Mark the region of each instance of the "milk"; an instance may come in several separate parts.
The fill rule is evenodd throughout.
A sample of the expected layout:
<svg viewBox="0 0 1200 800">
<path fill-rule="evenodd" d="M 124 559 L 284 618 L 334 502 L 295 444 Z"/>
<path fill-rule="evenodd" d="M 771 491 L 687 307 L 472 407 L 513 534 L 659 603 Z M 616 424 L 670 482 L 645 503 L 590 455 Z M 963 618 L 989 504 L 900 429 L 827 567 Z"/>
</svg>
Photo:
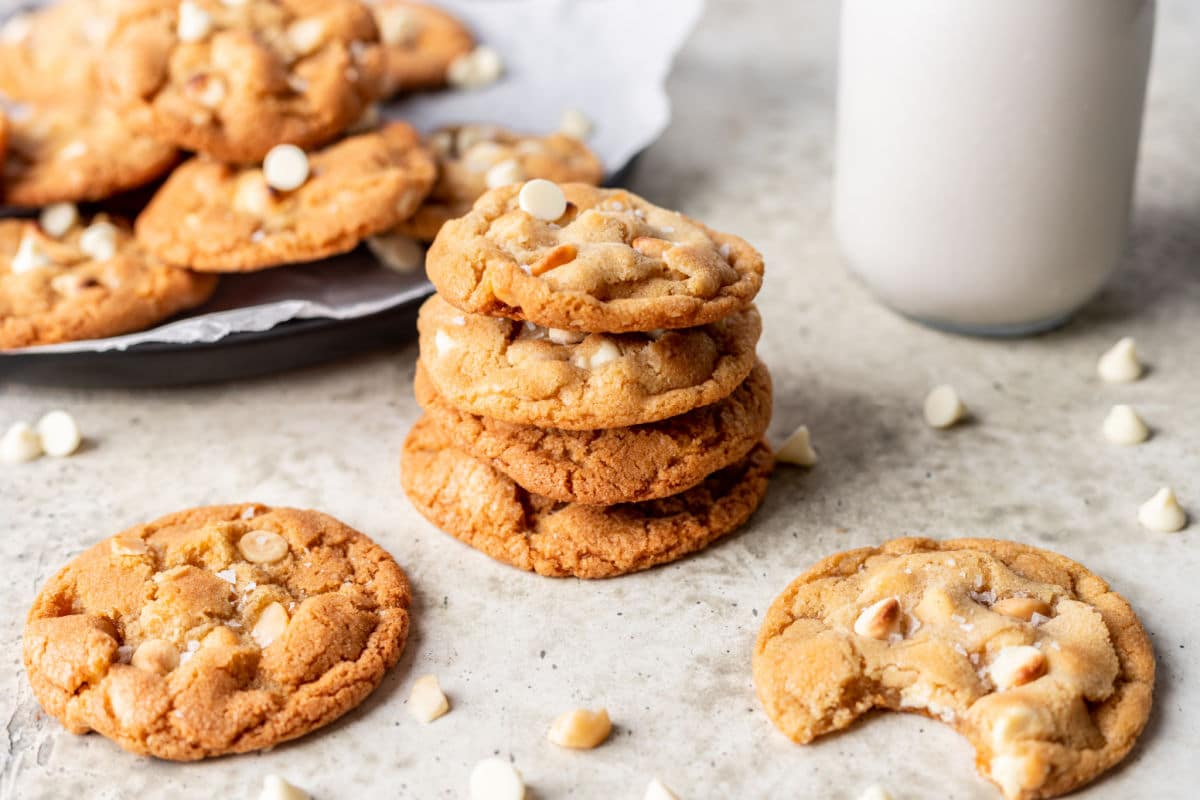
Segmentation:
<svg viewBox="0 0 1200 800">
<path fill-rule="evenodd" d="M 1099 290 L 1121 259 L 1126 239 L 1154 20 L 1154 0 L 845 0 L 843 8 L 834 214 L 836 231 L 847 264 L 888 306 L 936 326 L 972 333 L 1006 335 L 1032 332 L 1058 324 Z"/>
</svg>

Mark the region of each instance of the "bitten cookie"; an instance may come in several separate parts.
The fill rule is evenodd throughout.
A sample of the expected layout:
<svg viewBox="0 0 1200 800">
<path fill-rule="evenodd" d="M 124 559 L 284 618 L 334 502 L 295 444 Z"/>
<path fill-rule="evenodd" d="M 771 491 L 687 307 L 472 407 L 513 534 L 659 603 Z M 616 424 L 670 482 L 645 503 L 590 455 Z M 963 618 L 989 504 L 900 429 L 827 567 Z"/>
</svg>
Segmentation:
<svg viewBox="0 0 1200 800">
<path fill-rule="evenodd" d="M 477 199 L 493 187 L 535 178 L 564 182 L 600 183 L 604 176 L 603 166 L 594 153 L 580 140 L 560 133 L 541 136 L 520 134 L 494 125 L 476 124 L 445 128 L 429 136 L 429 144 L 437 153 L 439 169 L 438 180 L 430 196 L 414 216 L 397 226 L 397 232 L 424 241 L 433 241 L 444 223 L 468 213 Z"/>
<path fill-rule="evenodd" d="M 431 187 L 436 173 L 432 156 L 420 143 L 417 133 L 405 123 L 391 123 L 378 131 L 352 136 L 306 156 L 310 176 L 300 187 L 284 193 L 269 187 L 262 168 L 232 166 L 197 157 L 176 169 L 136 221 L 137 236 L 142 245 L 166 261 L 204 271 L 227 272 L 253 270 L 321 258 L 353 249 L 362 239 L 387 228 L 414 211 Z"/>
<path fill-rule="evenodd" d="M 426 3 L 407 0 L 367 0 L 376 20 L 384 50 L 384 93 L 389 96 L 401 92 L 412 92 L 440 88 L 446 85 L 449 66 L 457 58 L 470 52 L 475 44 L 473 36 L 459 20 L 447 13 Z"/>
<path fill-rule="evenodd" d="M 771 380 L 765 366 L 758 362 L 744 382 L 726 399 L 659 422 L 626 428 L 589 431 L 577 431 L 519 425 L 459 411 L 440 397 L 422 368 L 418 366 L 415 383 L 416 398 L 432 421 L 448 434 L 458 449 L 496 468 L 526 490 L 558 501 L 600 505 L 645 501 L 677 494 L 702 482 L 710 474 L 741 460 L 762 439 L 771 417 Z"/>
<path fill-rule="evenodd" d="M 753 306 L 707 326 L 682 330 L 621 334 L 581 334 L 493 317 L 463 313 L 435 294 L 422 306 L 418 319 L 420 361 L 437 392 L 450 404 L 463 411 L 513 423 L 576 430 L 627 427 L 666 419 L 724 399 L 746 378 L 756 361 L 754 349 L 761 331 L 761 317 Z"/>
<path fill-rule="evenodd" d="M 1119 762 L 1131 749 L 1149 716 L 1155 675 L 1154 656 L 1146 633 L 1127 602 L 1081 565 L 1056 554 L 1013 542 L 973 539 L 945 541 L 909 538 L 827 557 L 795 581 L 773 602 L 758 636 L 753 661 L 754 682 L 768 716 L 781 731 L 800 744 L 845 727 L 872 708 L 912 711 L 941 719 L 961 731 L 975 747 L 977 768 L 1011 800 L 1049 798 L 1074 790 Z"/>
<path fill-rule="evenodd" d="M 32 221 L 14 219 L 0 220 L 0 349 L 5 349 L 110 336 L 142 330 L 179 312 L 202 304 L 215 291 L 216 276 L 203 275 L 163 264 L 140 248 L 125 227 L 99 214 L 87 227 L 74 221 L 73 208 L 71 212 L 68 227 L 52 236 Z"/>
<path fill-rule="evenodd" d="M 59 202 L 98 201 L 141 186 L 161 176 L 176 163 L 177 149 L 150 137 L 133 133 L 116 111 L 97 102 L 93 95 L 65 93 L 61 97 L 41 99 L 14 108 L 9 115 L 9 151 L 0 188 L 0 202 L 18 206 L 39 206 Z"/>
<path fill-rule="evenodd" d="M 112 34 L 99 71 L 105 88 L 139 130 L 222 161 L 259 162 L 273 145 L 285 142 L 309 149 L 330 140 L 357 120 L 380 92 L 385 59 L 370 10 L 356 0 L 246 0 L 232 4 L 218 0 L 130 0 Z"/>
<path fill-rule="evenodd" d="M 364 700 L 401 656 L 409 625 L 410 590 L 405 575 L 390 556 L 367 537 L 320 512 L 246 504 L 185 510 L 123 532 L 88 549 L 45 584 L 30 611 L 23 638 L 25 666 L 37 700 L 73 734 L 95 730 L 130 751 L 177 761 L 262 749 L 295 738 L 331 722 Z"/>
<path fill-rule="evenodd" d="M 450 438 L 428 418 L 422 418 L 412 429 L 403 448 L 402 481 L 407 495 L 419 511 L 438 527 L 491 557 L 521 569 L 553 577 L 604 578 L 630 573 L 673 561 L 701 549 L 744 524 L 765 496 L 773 458 L 766 444 L 757 445 L 743 460 L 713 475 L 687 492 L 660 500 L 606 507 L 563 503 L 526 492 L 499 471 L 455 448 Z"/>
<path fill-rule="evenodd" d="M 699 326 L 747 308 L 760 288 L 763 275 L 763 257 L 741 238 L 716 232 L 676 212 L 661 209 L 628 192 L 568 183 L 561 187 L 568 203 L 560 218 L 543 220 L 521 208 L 519 184 L 497 188 L 480 198 L 470 213 L 445 225 L 430 249 L 427 264 L 430 278 L 447 301 L 463 310 L 527 320 L 543 326 L 593 332 L 615 332 Z"/>
</svg>

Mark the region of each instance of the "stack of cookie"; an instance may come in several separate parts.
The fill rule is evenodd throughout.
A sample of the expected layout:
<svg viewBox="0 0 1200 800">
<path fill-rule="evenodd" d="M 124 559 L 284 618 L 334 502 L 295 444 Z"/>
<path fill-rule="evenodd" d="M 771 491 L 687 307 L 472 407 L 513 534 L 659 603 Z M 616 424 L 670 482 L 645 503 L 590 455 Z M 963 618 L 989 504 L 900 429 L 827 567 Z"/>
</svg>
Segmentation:
<svg viewBox="0 0 1200 800">
<path fill-rule="evenodd" d="M 491 190 L 465 216 L 444 224 L 429 253 L 428 272 L 438 291 L 419 312 L 420 354 L 416 377 L 416 397 L 426 412 L 405 441 L 402 463 L 403 486 L 415 506 L 436 525 L 498 560 L 546 575 L 596 578 L 628 573 L 681 558 L 741 526 L 764 498 L 773 458 L 762 438 L 771 414 L 771 378 L 754 353 L 762 322 L 752 302 L 762 282 L 763 258 L 745 242 L 624 191 L 532 180 Z"/>
</svg>

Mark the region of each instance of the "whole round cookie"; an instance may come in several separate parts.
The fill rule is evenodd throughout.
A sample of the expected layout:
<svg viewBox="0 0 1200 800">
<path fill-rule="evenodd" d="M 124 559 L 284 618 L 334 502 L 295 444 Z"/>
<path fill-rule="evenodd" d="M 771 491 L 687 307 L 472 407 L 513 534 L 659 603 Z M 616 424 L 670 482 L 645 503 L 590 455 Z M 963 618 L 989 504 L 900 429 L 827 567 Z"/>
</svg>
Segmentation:
<svg viewBox="0 0 1200 800">
<path fill-rule="evenodd" d="M 911 711 L 937 718 L 955 727 L 975 747 L 977 768 L 1011 800 L 1047 798 L 1070 792 L 1116 764 L 1131 750 L 1150 713 L 1155 673 L 1154 657 L 1147 634 L 1128 603 L 1084 567 L 1060 555 L 1014 542 L 980 539 L 944 541 L 905 538 L 828 557 L 793 582 L 772 604 L 758 636 L 753 659 L 754 682 L 767 715 L 780 730 L 800 744 L 847 726 L 872 708 Z"/>
<path fill-rule="evenodd" d="M 397 232 L 424 241 L 433 241 L 444 223 L 468 213 L 475 202 L 493 186 L 537 178 L 561 182 L 599 183 L 604 177 L 603 166 L 594 153 L 580 140 L 562 133 L 539 136 L 518 133 L 495 125 L 476 124 L 442 128 L 427 139 L 438 157 L 439 177 L 430 196 L 412 217 L 397 225 Z"/>
<path fill-rule="evenodd" d="M 23 636 L 24 663 L 34 694 L 44 709 L 75 734 L 95 730 L 130 751 L 173 760 L 187 760 L 262 749 L 299 737 L 336 719 L 366 698 L 401 655 L 409 625 L 410 590 L 406 577 L 390 556 L 367 537 L 321 512 L 242 504 L 186 510 L 128 530 L 89 548 L 47 582 L 32 605 Z"/>
<path fill-rule="evenodd" d="M 581 334 L 495 317 L 463 313 L 435 294 L 422 306 L 418 318 L 420 361 L 437 392 L 451 405 L 463 411 L 513 423 L 576 430 L 628 427 L 666 419 L 724 399 L 747 377 L 756 362 L 754 349 L 761 331 L 761 317 L 753 306 L 712 324 L 692 329 L 621 334 Z"/>
<path fill-rule="evenodd" d="M 411 502 L 426 518 L 446 532 L 495 559 L 526 570 L 553 577 L 605 578 L 630 573 L 676 560 L 705 547 L 743 525 L 765 497 L 773 460 L 769 447 L 760 443 L 744 459 L 708 477 L 704 482 L 679 495 L 640 503 L 604 506 L 563 503 L 525 491 L 503 473 L 457 449 L 449 436 L 428 417 L 418 420 L 406 439 L 402 456 L 402 484 Z"/>
<path fill-rule="evenodd" d="M 98 201 L 144 185 L 160 177 L 177 162 L 177 149 L 149 136 L 133 133 L 118 112 L 98 102 L 94 96 L 82 92 L 41 99 L 13 107 L 9 113 L 9 151 L 0 188 L 0 202 L 17 206 L 40 206 L 58 202 Z"/>
<path fill-rule="evenodd" d="M 0 350 L 13 348 L 111 336 L 141 330 L 186 309 L 200 305 L 213 294 L 217 278 L 162 264 L 139 247 L 125 225 L 100 214 L 87 226 L 74 221 L 74 210 L 67 207 L 69 227 L 52 237 L 32 220 L 0 219 Z"/>
<path fill-rule="evenodd" d="M 364 238 L 394 225 L 397 220 L 411 214 L 431 188 L 435 175 L 434 160 L 411 127 L 403 123 L 390 123 L 380 130 L 352 136 L 307 155 L 310 178 L 295 190 L 283 192 L 268 187 L 262 167 L 237 167 L 198 157 L 177 168 L 136 221 L 138 242 L 164 260 L 198 270 L 221 272 L 246 271 L 317 259 L 351 250 Z"/>
<path fill-rule="evenodd" d="M 125 110 L 139 130 L 225 162 L 259 162 L 275 144 L 289 143 L 308 148 L 325 143 L 355 122 L 380 92 L 385 59 L 370 10 L 356 0 L 245 0 L 233 3 L 216 0 L 129 0 L 111 36 L 99 70 L 107 93 Z"/>
<path fill-rule="evenodd" d="M 412 92 L 440 88 L 446 85 L 449 66 L 456 59 L 470 52 L 475 44 L 473 36 L 461 21 L 442 10 L 422 2 L 410 0 L 367 0 L 376 20 L 384 50 L 384 93 L 388 96 L 401 92 Z"/>
<path fill-rule="evenodd" d="M 741 385 L 726 399 L 659 422 L 625 428 L 586 431 L 545 428 L 509 423 L 457 410 L 440 397 L 419 364 L 415 382 L 416 397 L 430 419 L 449 435 L 458 449 L 496 468 L 529 492 L 563 502 L 602 505 L 645 501 L 677 494 L 699 484 L 710 474 L 741 460 L 763 437 L 771 417 L 772 386 L 766 367 L 760 361 Z"/>
<path fill-rule="evenodd" d="M 68 93 L 96 92 L 96 67 L 116 21 L 116 16 L 126 0 L 60 0 L 52 4 L 12 15 L 0 25 L 0 92 L 15 100 L 53 99 Z"/>
<path fill-rule="evenodd" d="M 492 190 L 477 201 L 469 214 L 446 224 L 431 247 L 427 262 L 429 277 L 447 301 L 463 310 L 532 321 L 538 325 L 589 332 L 616 332 L 702 326 L 748 307 L 762 284 L 763 257 L 741 238 L 716 232 L 679 213 L 662 209 L 626 191 L 571 184 L 561 186 L 567 201 L 566 211 L 556 220 L 543 220 L 522 209 L 519 199 L 522 186 L 514 184 Z"/>
</svg>

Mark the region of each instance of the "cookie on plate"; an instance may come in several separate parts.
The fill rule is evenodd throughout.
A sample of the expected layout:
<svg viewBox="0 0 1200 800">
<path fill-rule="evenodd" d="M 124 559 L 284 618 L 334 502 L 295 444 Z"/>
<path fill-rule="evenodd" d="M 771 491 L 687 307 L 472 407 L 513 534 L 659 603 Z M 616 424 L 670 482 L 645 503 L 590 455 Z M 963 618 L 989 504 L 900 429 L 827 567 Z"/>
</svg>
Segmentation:
<svg viewBox="0 0 1200 800">
<path fill-rule="evenodd" d="M 242 504 L 194 509 L 172 514 L 106 539 L 82 553 L 45 584 L 30 610 L 23 637 L 24 664 L 35 695 L 45 710 L 75 734 L 95 730 L 130 751 L 177 761 L 269 748 L 327 724 L 362 702 L 399 658 L 409 627 L 410 590 L 406 577 L 390 556 L 369 538 L 321 512 Z"/>
<path fill-rule="evenodd" d="M 619 334 L 579 334 L 505 319 L 461 312 L 436 294 L 424 303 L 418 315 L 420 362 L 438 393 L 451 405 L 463 411 L 513 423 L 578 430 L 624 427 L 654 422 L 723 400 L 741 384 L 756 363 L 755 346 L 761 331 L 761 317 L 753 306 L 707 326 L 682 330 Z"/>
<path fill-rule="evenodd" d="M 429 137 L 429 144 L 438 155 L 439 177 L 431 195 L 414 216 L 399 225 L 396 232 L 425 241 L 433 241 L 444 223 L 468 213 L 477 199 L 493 187 L 535 178 L 564 182 L 600 183 L 604 176 L 603 167 L 596 155 L 580 140 L 561 133 L 542 136 L 520 134 L 495 125 L 476 124 L 443 128 Z"/>
<path fill-rule="evenodd" d="M 125 0 L 60 0 L 54 4 L 12 15 L 0 27 L 0 92 L 15 100 L 35 100 L 61 97 L 65 93 L 96 91 L 96 67 L 115 24 L 117 15 Z"/>
<path fill-rule="evenodd" d="M 702 482 L 707 476 L 740 460 L 762 439 L 771 417 L 772 386 L 767 369 L 760 361 L 737 389 L 723 400 L 656 423 L 616 429 L 577 431 L 513 424 L 457 410 L 439 396 L 422 367 L 418 366 L 415 383 L 415 395 L 431 420 L 450 436 L 456 448 L 498 469 L 528 491 L 558 501 L 597 505 L 637 502 L 675 495 Z"/>
<path fill-rule="evenodd" d="M 458 450 L 449 436 L 428 417 L 417 421 L 405 442 L 402 459 L 403 488 L 420 513 L 443 530 L 493 558 L 516 567 L 554 577 L 604 578 L 630 573 L 673 561 L 702 548 L 743 525 L 764 498 L 773 461 L 770 448 L 760 443 L 746 457 L 679 495 L 643 503 L 603 506 L 564 503 L 527 492 L 498 470 Z"/>
<path fill-rule="evenodd" d="M 445 225 L 430 250 L 427 265 L 430 278 L 448 302 L 467 311 L 527 320 L 542 326 L 594 332 L 615 332 L 699 326 L 747 308 L 761 287 L 764 259 L 740 237 L 716 232 L 679 213 L 660 208 L 626 191 L 570 183 L 561 187 L 567 202 L 563 215 L 555 220 L 541 219 L 522 209 L 519 198 L 523 186 L 514 184 L 492 190 L 481 198 L 468 214 Z"/>
<path fill-rule="evenodd" d="M 356 0 L 246 0 L 234 4 L 218 0 L 130 0 L 109 40 L 99 71 L 106 90 L 138 129 L 189 150 L 195 150 L 225 162 L 259 162 L 274 145 L 288 142 L 308 149 L 329 141 L 355 122 L 380 92 L 385 59 L 370 10 Z"/>
<path fill-rule="evenodd" d="M 384 50 L 385 73 L 384 78 L 385 95 L 442 88 L 447 84 L 447 72 L 452 62 L 474 49 L 474 37 L 462 22 L 448 13 L 423 2 L 411 0 L 367 0 L 376 20 Z"/>
<path fill-rule="evenodd" d="M 10 107 L 9 115 L 9 152 L 0 189 L 0 201 L 9 205 L 34 207 L 59 202 L 98 201 L 142 186 L 162 176 L 177 162 L 178 153 L 174 147 L 149 136 L 132 132 L 119 113 L 85 92 L 75 93 L 67 92 L 58 97 L 48 97 Z"/>
<path fill-rule="evenodd" d="M 59 228 L 48 232 L 32 220 L 0 219 L 0 350 L 13 348 L 111 336 L 141 330 L 207 300 L 216 287 L 217 278 L 162 264 L 139 247 L 125 225 L 99 214 L 88 226 L 78 223 L 73 207 L 64 206 L 51 218 Z"/>
<path fill-rule="evenodd" d="M 908 538 L 829 556 L 797 579 L 774 601 L 762 625 L 754 651 L 753 672 L 758 695 L 770 719 L 782 732 L 800 744 L 847 726 L 872 708 L 912 711 L 943 720 L 964 734 L 975 748 L 977 768 L 1011 800 L 1047 798 L 1070 792 L 1116 764 L 1129 752 L 1149 718 L 1156 666 L 1148 636 L 1127 602 L 1087 569 L 1063 556 L 1018 543 L 979 539 L 944 541 Z"/>
<path fill-rule="evenodd" d="M 414 211 L 431 187 L 435 177 L 434 159 L 410 125 L 390 122 L 380 130 L 353 136 L 300 157 L 307 165 L 308 178 L 291 192 L 272 189 L 262 168 L 233 166 L 198 157 L 177 168 L 138 218 L 136 226 L 139 243 L 165 261 L 203 271 L 227 272 L 256 270 L 288 263 L 309 261 L 352 250 L 363 238 L 388 228 Z"/>
</svg>

